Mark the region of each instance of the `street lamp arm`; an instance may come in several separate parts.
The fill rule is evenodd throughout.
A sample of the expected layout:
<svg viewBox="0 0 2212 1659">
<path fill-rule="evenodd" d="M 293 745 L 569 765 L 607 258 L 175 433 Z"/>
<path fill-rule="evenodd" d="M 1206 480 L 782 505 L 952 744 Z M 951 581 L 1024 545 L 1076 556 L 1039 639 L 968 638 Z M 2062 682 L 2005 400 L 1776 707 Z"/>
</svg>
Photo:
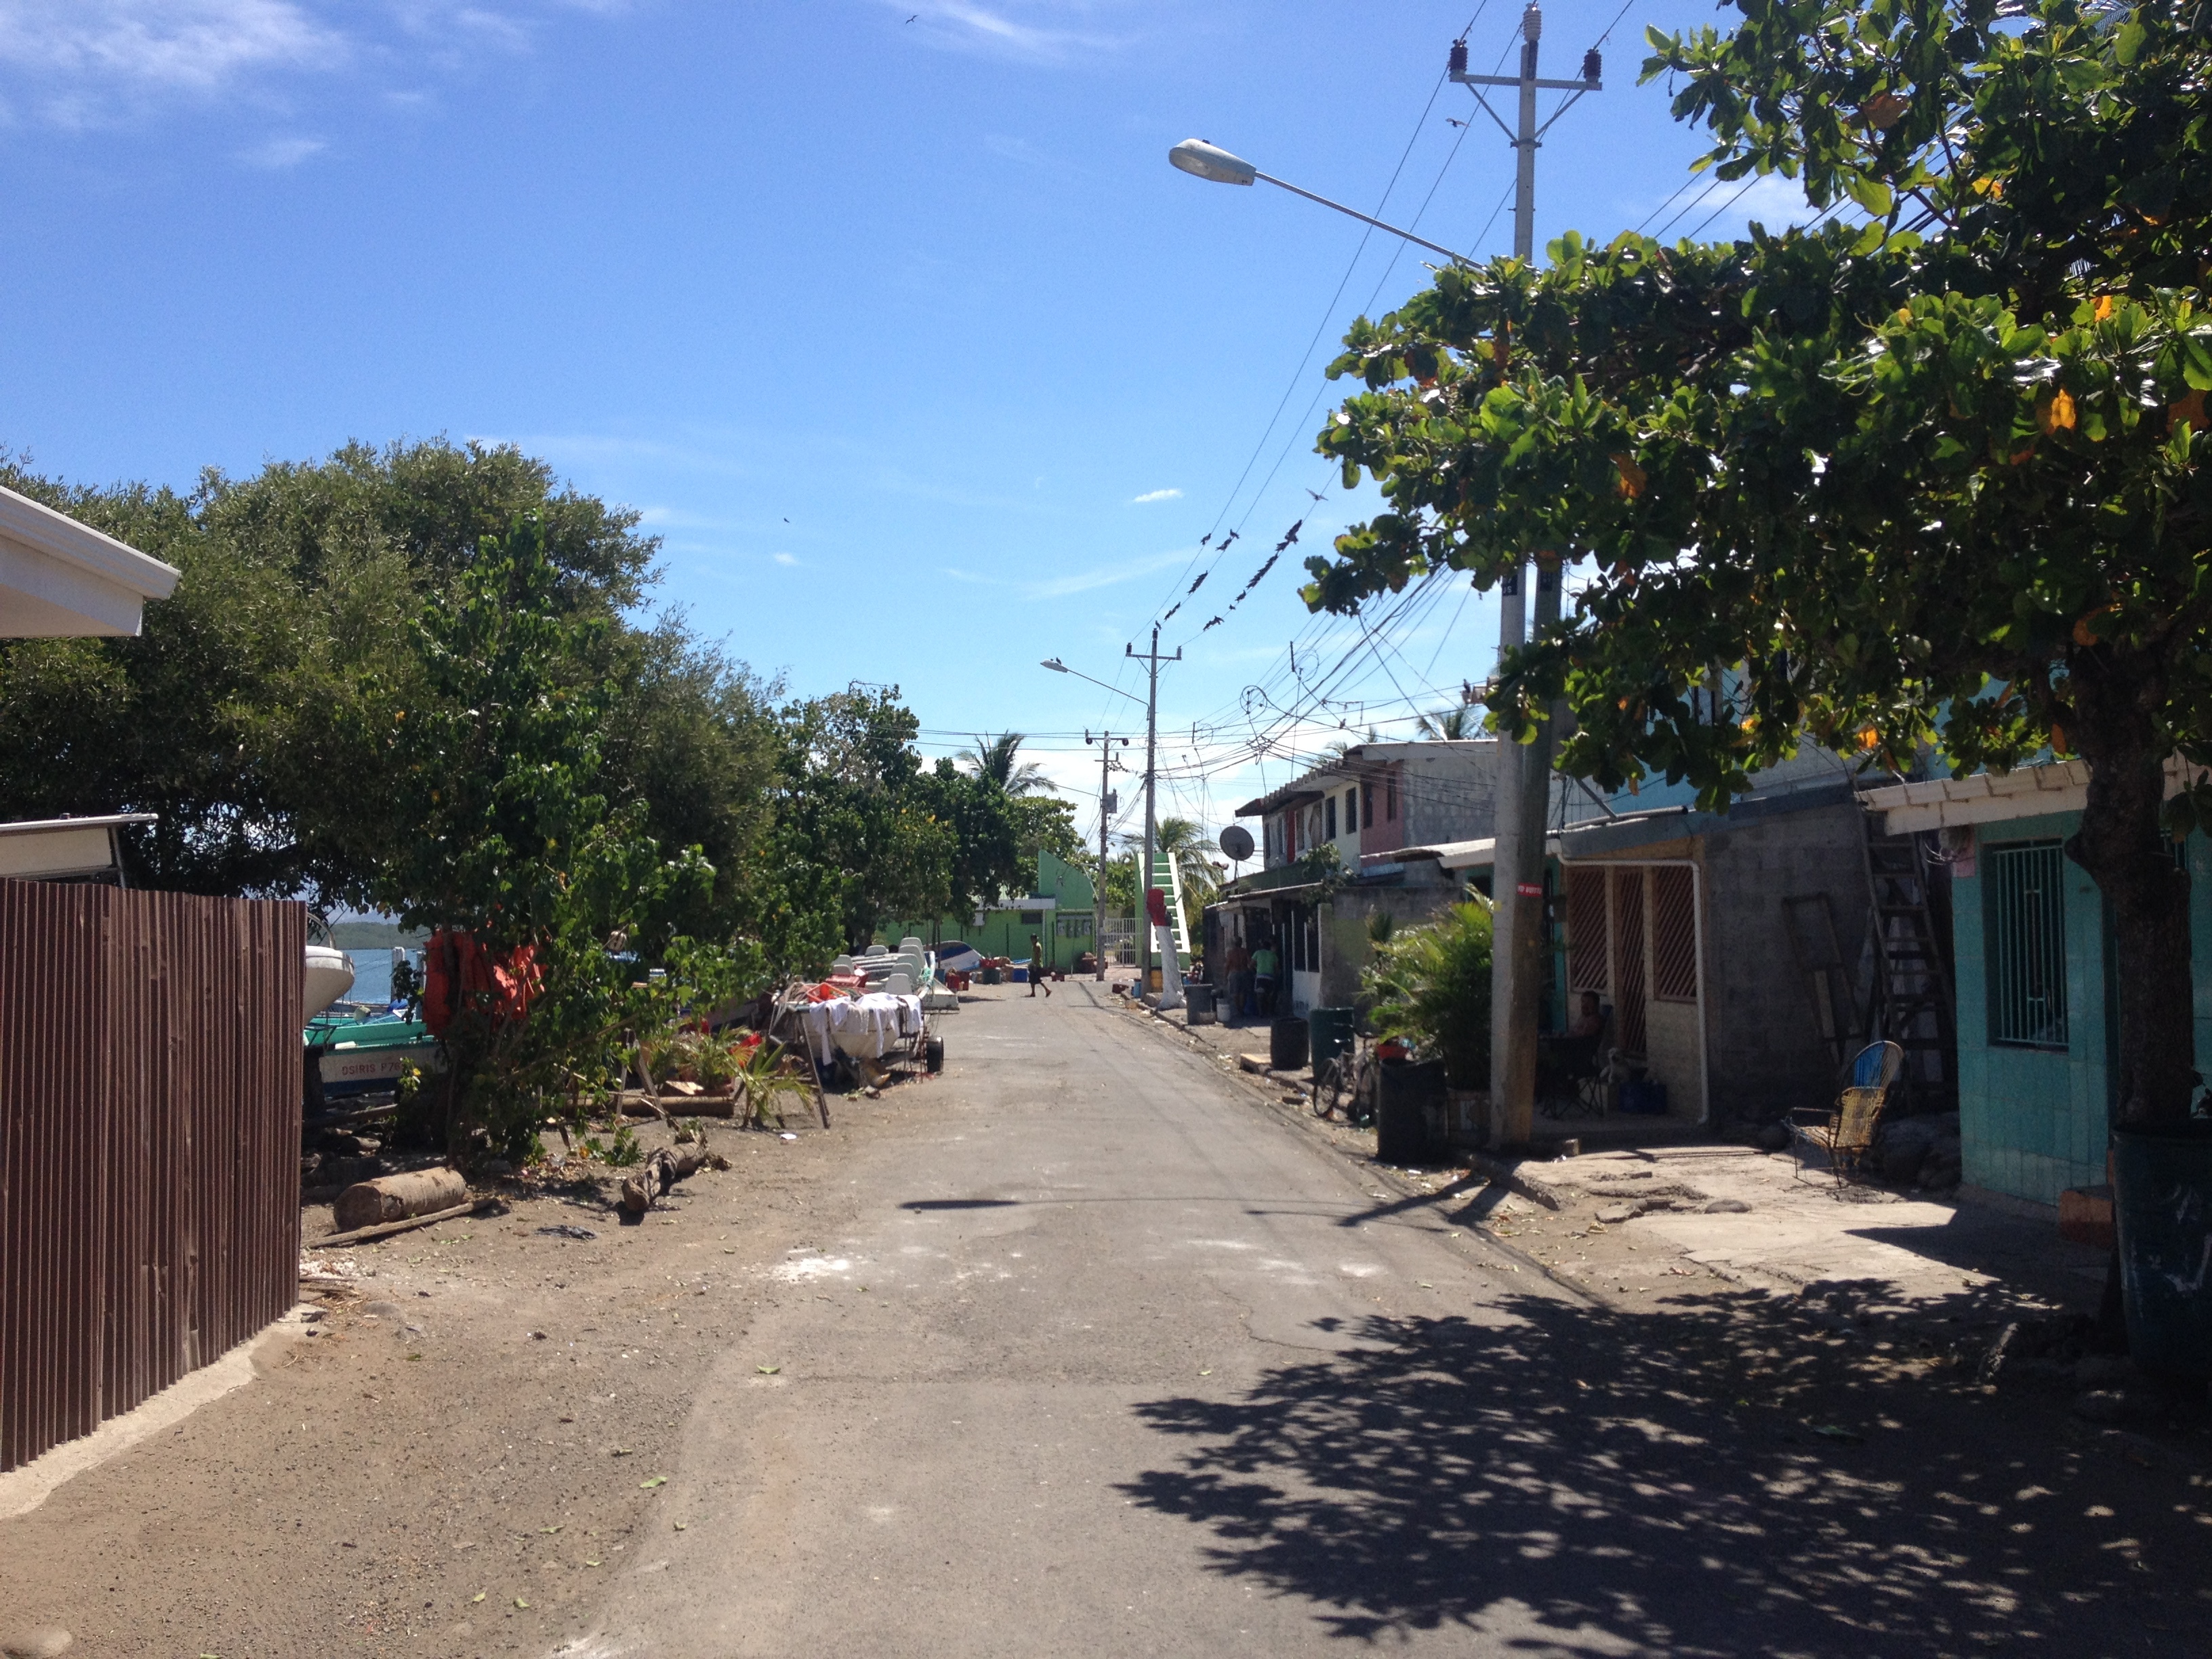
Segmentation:
<svg viewBox="0 0 2212 1659">
<path fill-rule="evenodd" d="M 1453 251 L 1370 216 L 1258 170 L 1249 161 L 1201 139 L 1188 139 L 1174 146 L 1168 155 L 1171 164 L 1180 170 L 1213 182 L 1249 186 L 1255 179 L 1265 181 L 1437 253 L 1462 266 L 1472 266 L 1474 262 Z"/>
<path fill-rule="evenodd" d="M 1072 675 L 1135 702 L 1144 703 L 1146 700 L 1110 684 L 1068 667 L 1058 658 L 1044 659 L 1040 665 L 1052 672 Z"/>
<path fill-rule="evenodd" d="M 1254 176 L 1322 205 L 1325 206 L 1439 254 L 1461 265 L 1472 267 L 1474 262 L 1465 256 L 1374 217 L 1255 169 Z"/>
</svg>

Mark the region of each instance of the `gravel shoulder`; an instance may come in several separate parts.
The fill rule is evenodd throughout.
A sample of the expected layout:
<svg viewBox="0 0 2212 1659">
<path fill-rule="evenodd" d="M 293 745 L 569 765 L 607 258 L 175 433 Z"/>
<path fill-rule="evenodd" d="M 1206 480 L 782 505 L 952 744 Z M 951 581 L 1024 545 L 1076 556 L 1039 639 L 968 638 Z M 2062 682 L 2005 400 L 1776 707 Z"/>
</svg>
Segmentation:
<svg viewBox="0 0 2212 1659">
<path fill-rule="evenodd" d="M 837 1172 L 858 1144 L 900 1131 L 947 1084 L 902 1083 L 877 1099 L 833 1097 L 834 1131 L 793 1121 L 795 1139 L 709 1125 L 708 1141 L 733 1167 L 691 1176 L 639 1224 L 628 1226 L 598 1197 L 505 1188 L 506 1213 L 462 1218 L 344 1251 L 308 1255 L 301 1312 L 251 1346 L 254 1381 L 56 1489 L 36 1510 L 0 1522 L 0 1631 L 60 1626 L 82 1654 L 276 1659 L 301 1653 L 466 1655 L 539 1653 L 580 1621 L 614 1572 L 653 1551 L 672 1528 L 655 1502 L 699 1382 L 716 1358 L 743 1345 L 775 1262 L 835 1231 L 852 1201 Z M 327 1205 L 304 1215 L 309 1238 L 331 1231 Z M 561 1225 L 590 1230 L 588 1241 L 541 1232 Z M 657 1126 L 637 1132 L 647 1150 L 667 1139 Z"/>
</svg>

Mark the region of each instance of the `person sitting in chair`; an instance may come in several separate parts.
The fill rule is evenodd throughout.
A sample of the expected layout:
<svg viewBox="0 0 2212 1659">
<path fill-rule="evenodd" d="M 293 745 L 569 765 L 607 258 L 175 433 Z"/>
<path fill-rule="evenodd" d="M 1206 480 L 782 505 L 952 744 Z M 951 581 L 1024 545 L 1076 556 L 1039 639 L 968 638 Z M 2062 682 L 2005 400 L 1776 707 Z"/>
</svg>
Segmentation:
<svg viewBox="0 0 2212 1659">
<path fill-rule="evenodd" d="M 1594 1038 L 1602 1035 L 1605 1021 L 1598 992 L 1586 989 L 1580 994 L 1578 1006 L 1570 1023 L 1567 1036 L 1576 1038 Z"/>
</svg>

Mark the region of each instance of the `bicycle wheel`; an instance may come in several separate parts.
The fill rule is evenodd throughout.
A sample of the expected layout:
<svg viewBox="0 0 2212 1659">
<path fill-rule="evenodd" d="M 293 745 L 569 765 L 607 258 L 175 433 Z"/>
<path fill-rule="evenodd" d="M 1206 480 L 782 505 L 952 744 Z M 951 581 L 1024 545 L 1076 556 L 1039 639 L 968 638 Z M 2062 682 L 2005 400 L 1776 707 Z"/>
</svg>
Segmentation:
<svg viewBox="0 0 2212 1659">
<path fill-rule="evenodd" d="M 1340 1088 L 1339 1062 L 1333 1058 L 1315 1069 L 1310 1107 L 1317 1118 L 1327 1119 L 1333 1115 L 1336 1109 Z"/>
</svg>

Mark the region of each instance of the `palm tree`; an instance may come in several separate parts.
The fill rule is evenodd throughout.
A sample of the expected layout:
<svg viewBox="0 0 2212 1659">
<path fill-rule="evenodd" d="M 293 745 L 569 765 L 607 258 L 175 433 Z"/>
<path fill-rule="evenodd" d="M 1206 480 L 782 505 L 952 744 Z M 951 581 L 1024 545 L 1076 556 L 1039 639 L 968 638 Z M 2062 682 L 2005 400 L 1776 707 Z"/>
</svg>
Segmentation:
<svg viewBox="0 0 2212 1659">
<path fill-rule="evenodd" d="M 1418 717 L 1417 728 L 1422 736 L 1431 738 L 1446 740 L 1472 740 L 1480 735 L 1482 715 L 1480 704 L 1463 703 L 1458 707 Z"/>
<path fill-rule="evenodd" d="M 1211 856 L 1212 845 L 1198 823 L 1186 818 L 1172 817 L 1159 821 L 1155 830 L 1156 852 L 1170 860 L 1178 872 L 1184 895 L 1186 912 L 1194 916 L 1217 896 L 1224 871 Z"/>
<path fill-rule="evenodd" d="M 1009 731 L 990 739 L 978 735 L 975 749 L 961 750 L 956 758 L 980 776 L 997 781 L 1008 796 L 1021 797 L 1043 791 L 1057 791 L 1057 787 L 1036 763 L 1018 762 L 1018 752 L 1027 734 Z"/>
</svg>

